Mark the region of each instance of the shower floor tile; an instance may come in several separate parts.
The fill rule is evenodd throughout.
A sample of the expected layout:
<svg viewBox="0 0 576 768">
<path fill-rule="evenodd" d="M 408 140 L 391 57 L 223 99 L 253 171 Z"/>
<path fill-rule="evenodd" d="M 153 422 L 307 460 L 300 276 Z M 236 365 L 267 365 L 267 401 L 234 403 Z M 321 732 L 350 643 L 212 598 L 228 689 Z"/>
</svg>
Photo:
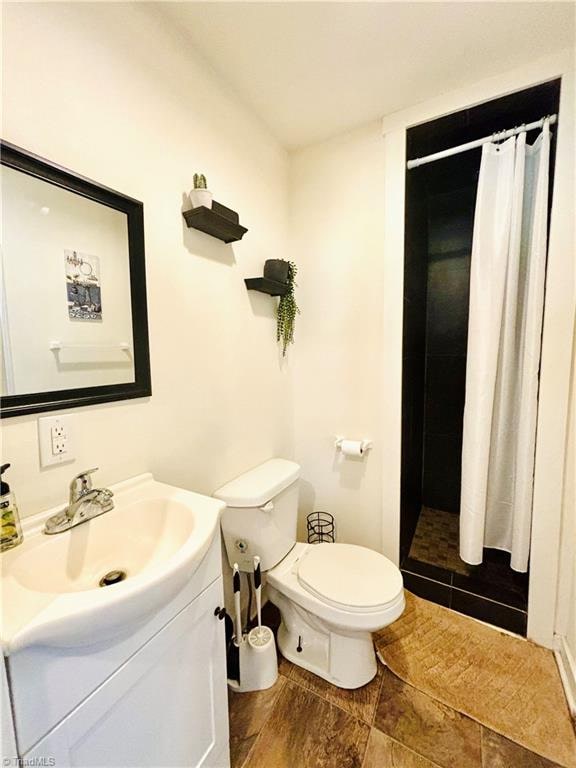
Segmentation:
<svg viewBox="0 0 576 768">
<path fill-rule="evenodd" d="M 459 516 L 452 513 L 423 506 L 418 522 L 409 553 L 409 557 L 415 560 L 437 566 L 462 575 L 469 575 L 471 568 L 459 558 Z"/>
<path fill-rule="evenodd" d="M 472 596 L 477 596 L 523 612 L 527 610 L 528 588 L 528 574 L 517 573 L 510 568 L 508 553 L 486 548 L 483 563 L 478 566 L 470 566 L 459 558 L 459 515 L 442 510 L 423 506 L 408 556 L 401 565 L 403 570 L 432 581 L 430 587 L 439 590 L 441 585 L 448 584 L 452 588 Z M 516 622 L 512 622 L 513 626 L 508 626 L 510 622 L 502 623 L 494 617 L 493 623 L 515 631 Z M 445 600 L 422 593 L 421 589 L 416 593 L 445 605 Z M 485 609 L 490 613 L 490 604 Z M 525 622 L 525 615 L 520 623 Z"/>
</svg>

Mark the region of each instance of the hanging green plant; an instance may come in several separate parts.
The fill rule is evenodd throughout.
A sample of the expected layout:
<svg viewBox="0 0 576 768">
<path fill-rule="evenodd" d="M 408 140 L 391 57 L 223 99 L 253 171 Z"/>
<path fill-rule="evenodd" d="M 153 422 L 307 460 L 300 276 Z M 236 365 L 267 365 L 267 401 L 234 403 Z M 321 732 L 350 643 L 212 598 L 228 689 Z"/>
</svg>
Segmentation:
<svg viewBox="0 0 576 768">
<path fill-rule="evenodd" d="M 294 291 L 296 283 L 295 278 L 297 271 L 297 266 L 293 262 L 289 262 L 288 275 L 286 282 L 288 286 L 287 292 L 280 297 L 277 312 L 277 341 L 282 343 L 282 354 L 285 356 L 289 344 L 294 343 L 294 327 L 296 315 L 301 313 L 296 303 Z"/>
</svg>

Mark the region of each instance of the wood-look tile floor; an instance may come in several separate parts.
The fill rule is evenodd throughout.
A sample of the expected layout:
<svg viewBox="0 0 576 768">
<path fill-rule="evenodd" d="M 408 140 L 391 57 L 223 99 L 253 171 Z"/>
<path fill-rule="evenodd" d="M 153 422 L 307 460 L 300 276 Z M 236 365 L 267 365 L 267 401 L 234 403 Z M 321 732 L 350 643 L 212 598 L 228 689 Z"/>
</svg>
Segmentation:
<svg viewBox="0 0 576 768">
<path fill-rule="evenodd" d="M 554 764 L 508 740 L 403 682 L 381 665 L 375 679 L 365 687 L 351 691 L 340 689 L 281 658 L 277 683 L 269 690 L 245 694 L 229 693 L 232 768 L 554 768 Z"/>
</svg>

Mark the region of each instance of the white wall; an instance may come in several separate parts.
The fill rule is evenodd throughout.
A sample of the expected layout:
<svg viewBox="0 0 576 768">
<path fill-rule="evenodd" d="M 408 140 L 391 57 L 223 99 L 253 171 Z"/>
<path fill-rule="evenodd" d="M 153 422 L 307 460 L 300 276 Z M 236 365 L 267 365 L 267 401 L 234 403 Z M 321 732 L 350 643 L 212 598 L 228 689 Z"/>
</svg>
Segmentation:
<svg viewBox="0 0 576 768">
<path fill-rule="evenodd" d="M 300 518 L 300 531 L 303 536 L 305 515 L 314 509 L 327 510 L 336 517 L 339 540 L 380 549 L 382 519 L 381 503 L 383 447 L 381 437 L 381 416 L 387 388 L 382 366 L 383 269 L 382 251 L 383 229 L 382 202 L 384 191 L 383 143 L 379 123 L 372 123 L 352 132 L 291 155 L 291 255 L 299 267 L 297 296 L 302 315 L 297 319 L 295 355 L 295 456 L 303 468 Z M 334 446 L 336 434 L 355 439 L 374 438 L 374 448 L 364 459 L 343 459 Z"/>
<path fill-rule="evenodd" d="M 286 256 L 287 155 L 258 120 L 228 92 L 190 48 L 148 3 L 4 4 L 3 53 L 3 138 L 144 202 L 149 315 L 153 396 L 145 400 L 81 409 L 76 418 L 76 462 L 39 471 L 36 417 L 11 418 L 2 423 L 3 459 L 11 462 L 10 479 L 24 516 L 65 501 L 71 475 L 92 465 L 102 468 L 94 482 L 105 485 L 150 469 L 159 479 L 208 493 L 239 473 L 273 455 L 292 455 L 291 398 L 288 365 L 280 365 L 275 338 L 274 302 L 268 296 L 246 292 L 243 277 L 260 275 L 265 258 Z M 249 231 L 242 242 L 230 246 L 186 227 L 181 214 L 184 192 L 191 187 L 194 171 L 205 172 L 216 199 L 237 210 Z"/>
<path fill-rule="evenodd" d="M 567 619 L 565 629 L 567 644 L 576 663 L 576 505 L 576 409 L 576 366 L 573 362 L 571 402 L 570 409 L 570 422 L 566 463 L 566 473 L 564 491 L 564 498 L 565 534 L 567 543 L 566 550 L 565 569 L 570 574 L 567 580 L 568 590 L 564 593 L 560 591 L 559 598 L 562 604 L 567 607 Z"/>
<path fill-rule="evenodd" d="M 573 704 L 576 708 L 576 333 L 573 349 L 570 399 L 563 493 L 563 509 L 561 535 L 561 563 L 558 593 L 555 630 L 558 637 L 561 663 L 573 691 Z"/>
</svg>

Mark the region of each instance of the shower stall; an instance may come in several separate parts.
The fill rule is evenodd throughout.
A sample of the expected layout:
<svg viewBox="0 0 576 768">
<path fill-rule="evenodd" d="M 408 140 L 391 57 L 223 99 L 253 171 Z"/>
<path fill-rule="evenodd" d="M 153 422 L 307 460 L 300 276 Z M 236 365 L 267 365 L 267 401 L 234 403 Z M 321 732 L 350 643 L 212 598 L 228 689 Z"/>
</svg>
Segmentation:
<svg viewBox="0 0 576 768">
<path fill-rule="evenodd" d="M 527 620 L 528 570 L 512 569 L 510 553 L 494 547 L 490 540 L 480 547 L 480 562 L 472 564 L 462 559 L 460 547 L 464 414 L 467 397 L 468 421 L 476 405 L 465 382 L 471 369 L 469 335 L 470 291 L 474 225 L 482 150 L 481 146 L 406 170 L 406 183 L 403 350 L 401 532 L 401 565 L 406 587 L 418 595 L 525 636 Z M 505 138 L 501 131 L 537 123 L 538 127 L 525 133 L 527 145 L 532 145 L 542 130 L 542 117 L 558 114 L 560 81 L 554 80 L 408 129 L 406 158 L 421 158 L 486 137 Z M 548 210 L 552 199 L 555 144 L 554 127 L 550 126 Z M 503 146 L 492 146 L 492 152 L 499 153 Z"/>
</svg>

